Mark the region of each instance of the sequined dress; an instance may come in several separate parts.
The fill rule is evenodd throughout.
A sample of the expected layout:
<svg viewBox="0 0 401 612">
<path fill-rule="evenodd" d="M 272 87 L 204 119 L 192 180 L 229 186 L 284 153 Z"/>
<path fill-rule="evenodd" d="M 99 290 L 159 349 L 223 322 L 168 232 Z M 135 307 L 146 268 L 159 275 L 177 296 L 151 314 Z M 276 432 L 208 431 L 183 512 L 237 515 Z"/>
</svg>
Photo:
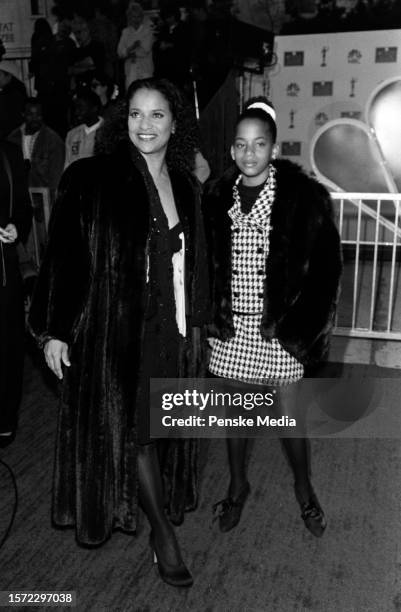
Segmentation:
<svg viewBox="0 0 401 612">
<path fill-rule="evenodd" d="M 144 334 L 144 350 L 141 374 L 141 379 L 137 401 L 137 420 L 138 442 L 143 445 L 152 441 L 149 435 L 150 421 L 149 398 L 149 378 L 177 378 L 179 366 L 178 366 L 180 350 L 185 339 L 179 332 L 176 320 L 176 313 L 174 297 L 174 288 L 172 284 L 172 257 L 182 249 L 182 227 L 180 222 L 169 230 L 167 220 L 161 207 L 157 211 L 153 211 L 156 228 L 152 236 L 150 247 L 149 268 L 149 292 Z"/>
</svg>

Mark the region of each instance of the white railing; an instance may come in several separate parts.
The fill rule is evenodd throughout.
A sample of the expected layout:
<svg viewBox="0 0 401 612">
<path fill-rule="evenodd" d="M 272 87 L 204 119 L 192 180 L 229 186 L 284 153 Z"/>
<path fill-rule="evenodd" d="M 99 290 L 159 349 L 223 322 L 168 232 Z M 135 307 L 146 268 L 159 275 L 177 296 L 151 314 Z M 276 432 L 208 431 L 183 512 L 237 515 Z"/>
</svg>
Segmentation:
<svg viewBox="0 0 401 612">
<path fill-rule="evenodd" d="M 398 261 L 401 251 L 400 205 L 401 194 L 348 193 L 334 192 L 330 195 L 333 197 L 344 254 L 344 271 L 342 288 L 334 333 L 338 335 L 393 340 L 401 340 L 401 265 Z"/>
</svg>

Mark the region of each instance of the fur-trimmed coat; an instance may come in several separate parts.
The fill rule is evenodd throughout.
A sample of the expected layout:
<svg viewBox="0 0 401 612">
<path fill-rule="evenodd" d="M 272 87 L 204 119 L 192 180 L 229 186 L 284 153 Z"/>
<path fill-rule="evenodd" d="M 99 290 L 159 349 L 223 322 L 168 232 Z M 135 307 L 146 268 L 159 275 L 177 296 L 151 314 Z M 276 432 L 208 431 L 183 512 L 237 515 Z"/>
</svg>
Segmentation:
<svg viewBox="0 0 401 612">
<path fill-rule="evenodd" d="M 261 333 L 266 340 L 276 338 L 287 351 L 306 366 L 316 365 L 326 355 L 337 302 L 342 265 L 340 238 L 333 217 L 331 201 L 328 193 L 322 185 L 302 171 L 298 165 L 286 160 L 277 160 L 273 162 L 276 169 L 277 188 L 271 214 L 271 224 L 269 253 L 266 259 L 266 277 L 264 285 L 263 310 Z M 233 205 L 232 188 L 238 173 L 220 181 L 210 188 L 204 199 L 204 206 L 210 255 L 213 313 L 208 335 L 225 340 L 234 336 L 231 294 L 231 220 L 227 212 Z"/>
<path fill-rule="evenodd" d="M 113 155 L 95 157 L 75 162 L 63 175 L 51 222 L 49 246 L 41 269 L 30 312 L 30 327 L 39 341 L 52 336 L 69 344 L 71 365 L 65 372 L 58 427 L 53 509 L 53 519 L 57 525 L 76 525 L 77 540 L 84 544 L 99 544 L 109 537 L 114 526 L 134 532 L 137 512 L 135 399 L 139 391 L 140 372 L 143 350 L 144 321 L 148 296 L 147 269 L 150 238 L 158 230 L 151 215 L 151 202 L 159 197 L 143 157 L 130 145 L 123 143 Z M 198 184 L 192 177 L 171 170 L 170 174 L 177 208 L 185 236 L 187 293 L 191 326 L 202 326 L 208 313 L 207 266 Z M 165 467 L 170 487 L 169 511 L 173 521 L 181 522 L 184 509 L 192 509 L 196 504 L 196 440 L 171 440 Z M 189 338 L 181 358 L 180 369 L 184 376 L 196 376 L 196 354 L 191 338 L 191 327 L 187 326 Z M 172 265 L 168 265 L 167 271 L 173 287 Z"/>
</svg>

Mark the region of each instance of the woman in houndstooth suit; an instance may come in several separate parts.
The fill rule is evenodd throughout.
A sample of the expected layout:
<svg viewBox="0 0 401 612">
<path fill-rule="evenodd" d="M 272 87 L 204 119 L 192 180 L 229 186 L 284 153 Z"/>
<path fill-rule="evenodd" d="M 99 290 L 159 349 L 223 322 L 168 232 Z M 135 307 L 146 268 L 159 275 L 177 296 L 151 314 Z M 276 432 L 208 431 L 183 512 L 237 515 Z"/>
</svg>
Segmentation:
<svg viewBox="0 0 401 612">
<path fill-rule="evenodd" d="M 296 397 L 294 384 L 304 376 L 306 367 L 318 364 L 327 353 L 329 337 L 333 321 L 341 272 L 340 239 L 334 222 L 330 198 L 326 189 L 294 163 L 277 159 L 275 111 L 267 100 L 259 98 L 249 102 L 238 120 L 231 154 L 236 166 L 235 176 L 223 177 L 205 196 L 207 231 L 211 255 L 213 315 L 210 333 L 212 349 L 209 370 L 211 376 L 260 385 L 275 385 L 280 387 L 280 409 L 287 414 Z M 325 516 L 313 490 L 308 471 L 308 451 L 306 438 L 282 438 L 295 478 L 295 492 L 306 527 L 316 536 L 321 536 L 326 526 Z M 220 508 L 219 523 L 221 531 L 228 531 L 237 525 L 250 490 L 245 467 L 246 439 L 227 439 L 231 477 L 227 498 L 215 505 Z"/>
</svg>

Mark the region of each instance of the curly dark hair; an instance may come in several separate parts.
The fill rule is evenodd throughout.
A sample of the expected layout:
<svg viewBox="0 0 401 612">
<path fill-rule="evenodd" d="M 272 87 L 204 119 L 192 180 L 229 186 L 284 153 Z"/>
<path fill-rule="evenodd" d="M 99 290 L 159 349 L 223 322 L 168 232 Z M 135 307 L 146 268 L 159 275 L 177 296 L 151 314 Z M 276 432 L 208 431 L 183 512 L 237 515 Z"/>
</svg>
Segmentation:
<svg viewBox="0 0 401 612">
<path fill-rule="evenodd" d="M 167 100 L 173 117 L 175 121 L 175 131 L 170 138 L 167 150 L 167 163 L 169 167 L 184 171 L 192 171 L 194 167 L 196 149 L 199 149 L 199 138 L 198 127 L 194 112 L 180 91 L 167 79 L 148 78 L 134 81 L 129 87 L 125 99 L 118 102 L 111 109 L 102 127 L 98 132 L 96 142 L 95 153 L 112 153 L 120 142 L 129 139 L 127 124 L 129 102 L 137 91 L 144 89 L 157 91 Z"/>
</svg>

